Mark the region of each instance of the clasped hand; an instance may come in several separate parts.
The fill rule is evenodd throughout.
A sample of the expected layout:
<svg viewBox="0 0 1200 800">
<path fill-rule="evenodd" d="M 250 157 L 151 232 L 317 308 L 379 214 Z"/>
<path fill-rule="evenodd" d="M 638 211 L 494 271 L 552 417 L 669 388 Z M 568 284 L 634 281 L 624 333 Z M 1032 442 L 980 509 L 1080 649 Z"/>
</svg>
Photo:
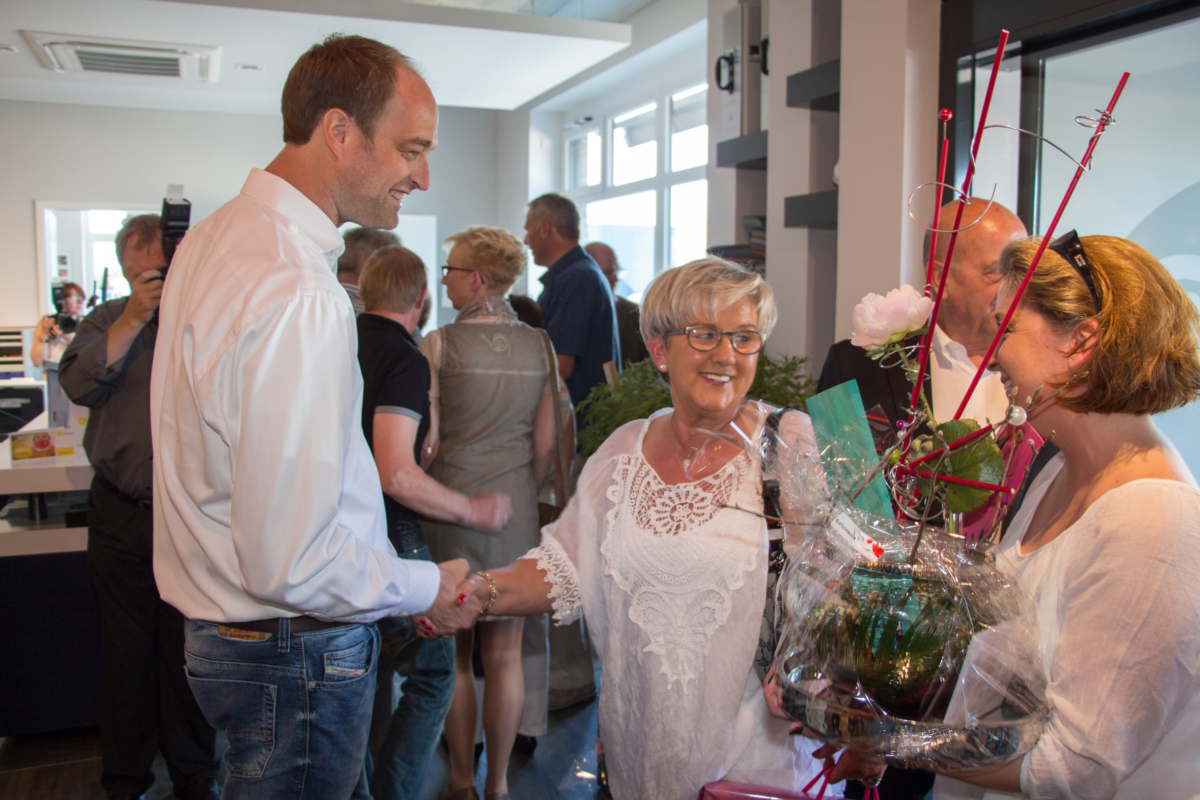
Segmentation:
<svg viewBox="0 0 1200 800">
<path fill-rule="evenodd" d="M 461 558 L 438 564 L 442 576 L 437 597 L 431 607 L 426 611 L 413 617 L 418 635 L 427 639 L 446 637 L 474 626 L 487 595 L 488 589 L 486 581 L 472 574 L 468 563 Z M 482 583 L 482 594 L 478 591 Z"/>
<path fill-rule="evenodd" d="M 829 743 L 825 743 L 811 754 L 815 758 L 824 760 L 827 780 L 830 784 L 846 780 L 857 780 L 869 786 L 878 784 L 886 770 L 886 765 L 868 752 L 854 748 L 845 748 L 840 758 L 834 759 L 839 747 Z M 782 705 L 782 685 L 773 665 L 764 679 L 764 698 L 770 712 L 774 716 L 791 721 L 791 717 L 784 712 Z M 802 723 L 793 721 L 789 728 L 790 733 L 803 735 L 819 741 L 821 737 Z"/>
</svg>

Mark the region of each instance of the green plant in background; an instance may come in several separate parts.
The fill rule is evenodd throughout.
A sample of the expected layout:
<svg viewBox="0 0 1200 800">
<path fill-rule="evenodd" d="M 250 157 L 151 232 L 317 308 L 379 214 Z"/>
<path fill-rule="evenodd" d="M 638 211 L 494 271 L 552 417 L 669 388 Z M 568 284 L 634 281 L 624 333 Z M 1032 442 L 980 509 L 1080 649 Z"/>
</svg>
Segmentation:
<svg viewBox="0 0 1200 800">
<path fill-rule="evenodd" d="M 578 409 L 584 414 L 586 426 L 578 437 L 581 452 L 588 457 L 617 429 L 628 422 L 647 418 L 656 411 L 673 405 L 669 387 L 651 360 L 627 365 L 612 385 L 601 384 L 594 387 Z M 807 374 L 807 359 L 790 356 L 772 358 L 764 352 L 759 355 L 756 375 L 747 395 L 776 406 L 804 410 L 806 401 L 814 392 L 816 384 Z"/>
</svg>

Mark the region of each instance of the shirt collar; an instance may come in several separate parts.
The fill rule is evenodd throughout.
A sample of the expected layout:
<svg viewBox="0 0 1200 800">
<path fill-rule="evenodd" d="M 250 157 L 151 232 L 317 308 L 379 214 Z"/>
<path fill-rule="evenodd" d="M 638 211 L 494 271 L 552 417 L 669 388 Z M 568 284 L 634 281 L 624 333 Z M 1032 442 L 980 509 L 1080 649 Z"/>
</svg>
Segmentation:
<svg viewBox="0 0 1200 800">
<path fill-rule="evenodd" d="M 399 330 L 409 342 L 416 348 L 417 344 L 414 335 L 407 330 L 403 325 L 396 321 L 376 313 L 364 311 L 358 318 L 360 324 L 364 322 L 370 325 L 379 325 L 385 327 L 390 327 Z"/>
<path fill-rule="evenodd" d="M 336 262 L 345 247 L 341 234 L 325 212 L 286 180 L 258 168 L 253 168 L 242 188 L 241 193 L 270 208 L 296 225 L 300 232 L 307 236 L 322 253 L 331 269 L 336 271 Z"/>
<path fill-rule="evenodd" d="M 580 257 L 590 258 L 584 250 L 577 244 L 546 270 L 546 271 L 539 279 L 543 284 L 552 279 L 564 268 L 568 265 L 580 259 Z"/>
<path fill-rule="evenodd" d="M 935 353 L 953 364 L 966 364 L 973 371 L 976 367 L 971 361 L 964 346 L 950 338 L 940 327 L 935 325 L 934 327 L 932 347 Z"/>
</svg>

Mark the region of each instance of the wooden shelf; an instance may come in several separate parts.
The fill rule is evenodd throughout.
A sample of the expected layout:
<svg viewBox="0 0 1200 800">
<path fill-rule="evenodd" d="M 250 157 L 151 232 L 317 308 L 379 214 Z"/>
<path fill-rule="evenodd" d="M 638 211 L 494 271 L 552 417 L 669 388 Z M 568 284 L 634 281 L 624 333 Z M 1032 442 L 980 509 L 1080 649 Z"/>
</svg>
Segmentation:
<svg viewBox="0 0 1200 800">
<path fill-rule="evenodd" d="M 787 106 L 791 107 L 825 111 L 840 111 L 840 58 L 791 75 L 787 79 Z"/>
<path fill-rule="evenodd" d="M 837 228 L 838 206 L 838 190 L 831 190 L 811 194 L 786 197 L 784 201 L 784 228 L 805 228 L 833 230 Z"/>
<path fill-rule="evenodd" d="M 717 166 L 743 169 L 762 170 L 767 170 L 767 153 L 768 135 L 766 129 L 758 132 L 717 143 Z"/>
</svg>

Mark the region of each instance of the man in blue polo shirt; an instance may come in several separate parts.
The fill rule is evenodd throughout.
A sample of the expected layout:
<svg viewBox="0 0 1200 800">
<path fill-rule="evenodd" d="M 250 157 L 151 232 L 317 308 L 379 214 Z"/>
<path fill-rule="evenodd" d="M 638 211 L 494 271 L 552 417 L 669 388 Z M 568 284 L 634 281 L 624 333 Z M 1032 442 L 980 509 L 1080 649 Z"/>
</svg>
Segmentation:
<svg viewBox="0 0 1200 800">
<path fill-rule="evenodd" d="M 525 244 L 529 246 L 536 264 L 549 268 L 541 278 L 543 290 L 537 301 L 543 313 L 543 325 L 556 351 L 559 369 L 576 409 L 595 385 L 605 383 L 604 363 L 621 363 L 616 314 L 610 285 L 593 258 L 580 247 L 580 215 L 573 201 L 558 194 L 546 194 L 530 202 L 527 213 Z M 581 620 L 567 627 L 554 625 L 549 632 L 550 663 L 548 705 L 551 710 L 566 708 L 596 697 L 590 644 Z M 582 468 L 582 455 L 576 455 L 571 471 L 572 487 Z M 583 429 L 583 417 L 576 412 L 576 431 Z"/>
<path fill-rule="evenodd" d="M 606 381 L 603 366 L 607 362 L 621 363 L 614 302 L 609 284 L 594 260 L 580 246 L 580 216 L 575 204 L 569 199 L 557 194 L 547 194 L 533 200 L 528 207 L 525 242 L 531 249 L 535 264 L 549 268 L 541 278 L 543 290 L 538 299 L 543 315 L 543 323 L 557 354 L 559 371 L 577 408 L 593 387 Z M 577 430 L 582 428 L 583 418 L 577 415 Z"/>
</svg>

